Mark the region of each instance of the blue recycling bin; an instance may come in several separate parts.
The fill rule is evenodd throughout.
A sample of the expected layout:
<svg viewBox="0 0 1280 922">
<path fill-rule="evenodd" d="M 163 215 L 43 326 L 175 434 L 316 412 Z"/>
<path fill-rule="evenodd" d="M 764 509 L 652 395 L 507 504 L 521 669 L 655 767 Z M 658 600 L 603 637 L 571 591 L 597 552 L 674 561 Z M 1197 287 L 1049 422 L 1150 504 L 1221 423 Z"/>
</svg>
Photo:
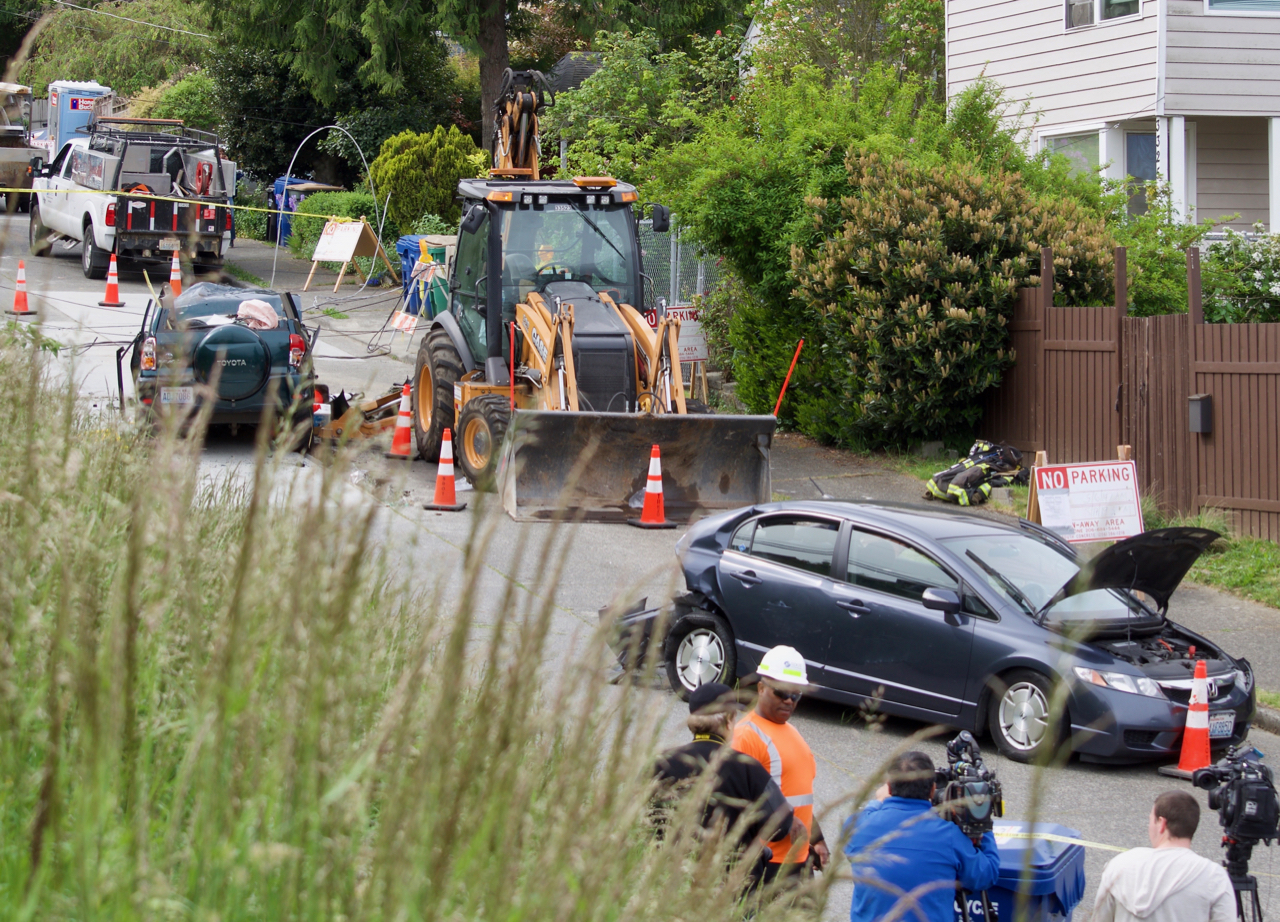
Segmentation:
<svg viewBox="0 0 1280 922">
<path fill-rule="evenodd" d="M 1001 858 L 998 884 L 987 892 L 998 918 L 984 922 L 1068 922 L 1085 891 L 1084 848 L 1078 844 L 1035 838 L 1012 838 L 1007 833 L 1027 833 L 1032 824 L 1013 821 L 996 821 L 994 830 Z M 1034 832 L 1069 838 L 1079 838 L 1079 832 L 1054 823 L 1035 823 Z M 970 918 L 976 922 L 982 918 L 981 904 L 973 893 L 969 905 Z M 1015 916 L 1020 892 L 1027 893 L 1027 910 L 1025 916 Z M 1030 865 L 1025 868 L 1028 850 L 1030 854 Z"/>
<path fill-rule="evenodd" d="M 286 178 L 282 176 L 276 179 L 273 184 L 273 191 L 276 201 L 276 207 L 282 212 L 277 216 L 273 215 L 279 222 L 279 242 L 281 246 L 286 245 L 291 234 L 292 213 L 296 211 L 302 197 L 299 193 L 290 191 L 286 196 L 286 182 L 290 188 L 310 181 L 299 177 Z M 276 243 L 276 227 L 271 225 L 270 242 Z"/>
</svg>

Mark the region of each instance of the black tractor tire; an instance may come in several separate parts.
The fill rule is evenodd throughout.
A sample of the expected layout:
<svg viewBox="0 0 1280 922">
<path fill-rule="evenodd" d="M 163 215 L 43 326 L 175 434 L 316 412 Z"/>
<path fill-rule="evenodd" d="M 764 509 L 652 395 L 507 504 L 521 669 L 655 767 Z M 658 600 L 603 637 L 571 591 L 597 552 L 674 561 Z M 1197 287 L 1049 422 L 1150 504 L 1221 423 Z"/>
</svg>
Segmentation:
<svg viewBox="0 0 1280 922">
<path fill-rule="evenodd" d="M 1056 714 L 1052 713 L 1054 694 L 1053 682 L 1046 676 L 1033 670 L 1020 669 L 1011 671 L 991 682 L 989 710 L 987 724 L 993 739 L 1001 754 L 1014 761 L 1025 763 L 1038 763 L 1065 757 L 1064 743 L 1069 737 L 1069 716 L 1065 709 Z"/>
<path fill-rule="evenodd" d="M 736 649 L 732 630 L 727 621 L 719 615 L 697 608 L 681 617 L 673 624 L 666 641 L 665 654 L 668 679 L 673 691 L 683 700 L 687 701 L 692 689 L 709 682 L 720 682 L 733 685 L 736 674 Z"/>
<path fill-rule="evenodd" d="M 509 428 L 511 413 L 509 396 L 489 394 L 474 398 L 462 408 L 458 423 L 458 435 L 454 442 L 457 462 L 467 480 L 478 490 L 493 492 L 496 488 L 496 477 L 501 450 Z"/>
<path fill-rule="evenodd" d="M 39 257 L 48 257 L 52 251 L 52 247 L 47 238 L 52 231 L 42 222 L 38 202 L 32 200 L 29 211 L 29 244 L 32 255 Z"/>
<path fill-rule="evenodd" d="M 101 280 L 107 277 L 110 261 L 111 251 L 98 247 L 95 241 L 92 224 L 86 223 L 83 229 L 82 262 L 82 270 L 85 277 L 94 280 Z"/>
<path fill-rule="evenodd" d="M 444 429 L 453 427 L 454 418 L 453 387 L 464 374 L 461 356 L 446 331 L 439 326 L 429 331 L 420 344 L 413 377 L 411 403 L 414 434 L 419 456 L 428 462 L 438 461 Z"/>
</svg>

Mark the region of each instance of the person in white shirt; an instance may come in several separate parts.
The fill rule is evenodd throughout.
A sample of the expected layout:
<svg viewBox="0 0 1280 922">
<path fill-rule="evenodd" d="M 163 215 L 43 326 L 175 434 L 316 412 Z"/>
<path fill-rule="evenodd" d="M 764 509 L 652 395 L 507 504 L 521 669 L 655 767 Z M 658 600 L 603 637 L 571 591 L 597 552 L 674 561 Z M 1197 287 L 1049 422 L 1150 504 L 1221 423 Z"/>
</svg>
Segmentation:
<svg viewBox="0 0 1280 922">
<path fill-rule="evenodd" d="M 1149 819 L 1150 848 L 1134 848 L 1117 856 L 1104 868 L 1091 922 L 1233 922 L 1236 916 L 1236 905 L 1233 887 L 1223 866 L 1191 852 L 1191 841 L 1199 824 L 1200 808 L 1194 797 L 1183 791 L 1168 791 L 1157 798 Z"/>
</svg>

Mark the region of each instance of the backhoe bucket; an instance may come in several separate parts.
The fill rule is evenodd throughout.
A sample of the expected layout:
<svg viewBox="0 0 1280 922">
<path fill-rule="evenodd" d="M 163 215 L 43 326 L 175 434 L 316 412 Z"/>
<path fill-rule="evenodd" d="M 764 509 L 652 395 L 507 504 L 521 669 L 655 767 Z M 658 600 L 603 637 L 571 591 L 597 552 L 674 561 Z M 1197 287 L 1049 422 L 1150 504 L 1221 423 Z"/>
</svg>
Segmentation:
<svg viewBox="0 0 1280 922">
<path fill-rule="evenodd" d="M 771 501 L 770 451 L 776 420 L 774 416 L 662 415 L 556 411 L 515 411 L 498 474 L 505 510 L 517 521 L 549 519 L 562 509 L 568 518 L 584 515 L 586 521 L 623 522 L 641 510 L 652 445 L 660 446 L 666 517 L 683 523 L 701 514 Z"/>
</svg>

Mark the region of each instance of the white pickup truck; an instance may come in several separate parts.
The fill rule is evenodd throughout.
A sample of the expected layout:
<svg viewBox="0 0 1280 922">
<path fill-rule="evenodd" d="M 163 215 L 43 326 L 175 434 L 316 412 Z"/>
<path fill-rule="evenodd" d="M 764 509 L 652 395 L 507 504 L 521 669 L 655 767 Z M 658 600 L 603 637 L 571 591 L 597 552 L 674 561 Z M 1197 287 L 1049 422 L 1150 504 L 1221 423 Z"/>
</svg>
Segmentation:
<svg viewBox="0 0 1280 922">
<path fill-rule="evenodd" d="M 220 267 L 231 227 L 230 191 L 234 188 L 235 164 L 223 158 L 217 136 L 185 128 L 174 122 L 98 119 L 86 136 L 70 139 L 49 164 L 40 163 L 33 171 L 32 198 L 30 205 L 30 244 L 33 255 L 46 256 L 60 240 L 68 249 L 82 242 L 82 268 L 87 278 L 102 279 L 107 272 L 111 255 L 166 269 L 175 251 L 200 270 Z"/>
</svg>

